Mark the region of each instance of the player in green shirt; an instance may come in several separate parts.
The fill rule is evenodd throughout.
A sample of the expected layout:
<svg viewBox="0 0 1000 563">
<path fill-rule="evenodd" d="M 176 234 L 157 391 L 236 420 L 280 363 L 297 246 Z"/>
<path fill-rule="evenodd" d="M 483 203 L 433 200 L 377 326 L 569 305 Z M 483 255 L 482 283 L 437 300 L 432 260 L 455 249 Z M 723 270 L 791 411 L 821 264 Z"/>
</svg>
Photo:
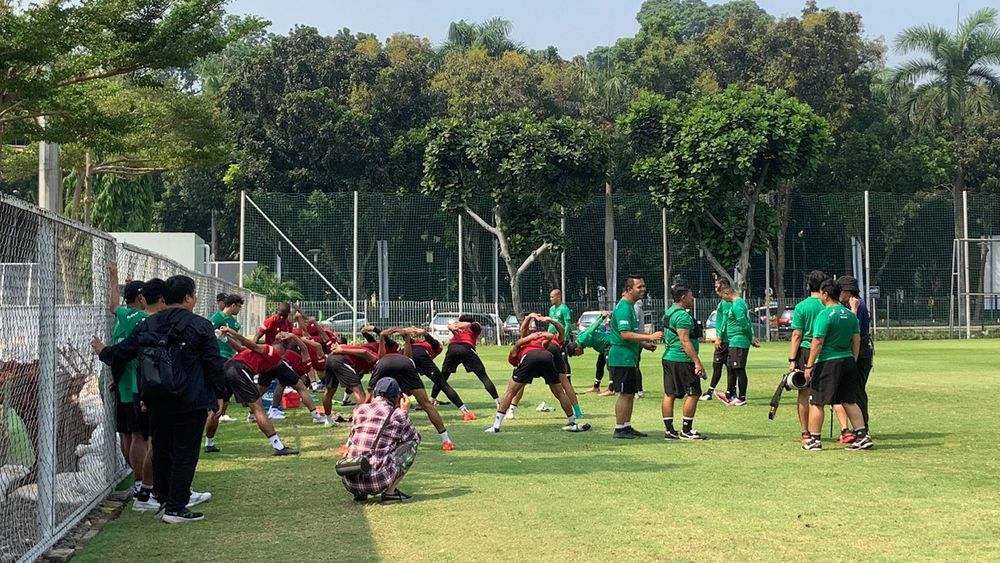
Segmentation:
<svg viewBox="0 0 1000 563">
<path fill-rule="evenodd" d="M 729 341 L 725 329 L 725 320 L 731 307 L 730 303 L 720 297 L 720 301 L 716 310 L 716 319 L 715 323 L 716 335 L 714 346 L 712 369 L 712 376 L 708 390 L 699 399 L 703 401 L 711 400 L 714 395 L 716 387 L 720 381 L 723 369 L 727 363 L 729 348 Z M 715 287 L 716 295 L 719 295 L 719 278 L 715 279 Z"/>
<path fill-rule="evenodd" d="M 676 284 L 671 289 L 673 304 L 664 313 L 664 334 L 665 350 L 662 358 L 664 389 L 665 394 L 662 404 L 662 413 L 665 430 L 665 440 L 700 440 L 704 437 L 692 427 L 701 391 L 700 379 L 705 377 L 705 371 L 698 355 L 699 341 L 695 323 L 688 310 L 693 307 L 694 297 L 690 287 L 684 284 Z M 683 421 L 682 430 L 679 434 L 674 427 L 673 421 L 674 403 L 678 397 L 685 397 L 682 408 Z"/>
<path fill-rule="evenodd" d="M 807 363 L 811 344 L 813 337 L 813 326 L 815 318 L 824 308 L 820 295 L 820 288 L 828 276 L 822 271 L 814 270 L 807 275 L 806 282 L 810 297 L 802 301 L 795 306 L 791 326 L 792 331 L 791 340 L 791 347 L 788 360 L 790 371 L 794 369 L 804 370 Z M 808 402 L 809 392 L 808 388 L 798 389 L 797 408 L 802 434 L 801 442 L 809 441 L 810 435 L 808 429 L 809 406 Z"/>
<path fill-rule="evenodd" d="M 576 343 L 571 352 L 568 346 L 567 351 L 570 356 L 581 356 L 586 348 L 590 348 L 596 351 L 598 355 L 596 366 L 595 380 L 592 388 L 587 389 L 584 393 L 599 393 L 607 360 L 607 353 L 610 345 L 608 332 L 605 326 L 605 322 L 611 313 L 607 311 L 600 311 L 598 317 L 581 333 L 577 336 Z M 609 387 L 607 395 L 601 394 L 605 396 L 613 394 Z"/>
<path fill-rule="evenodd" d="M 223 326 L 229 327 L 234 332 L 241 333 L 241 326 L 237 318 L 241 311 L 244 301 L 242 297 L 236 294 L 228 295 L 224 298 L 225 309 L 215 312 L 209 320 L 217 331 Z M 219 339 L 220 355 L 227 360 L 236 355 L 236 351 L 230 346 L 228 338 L 223 337 Z"/>
<path fill-rule="evenodd" d="M 638 332 L 638 325 L 633 304 L 645 296 L 646 290 L 644 279 L 639 276 L 628 276 L 625 281 L 623 295 L 611 315 L 609 338 L 608 364 L 611 375 L 612 389 L 620 394 L 615 407 L 616 422 L 613 437 L 621 439 L 632 439 L 649 436 L 632 428 L 631 421 L 635 395 L 639 388 L 638 357 L 643 343 L 655 343 L 664 337 L 662 332 L 647 334 Z"/>
<path fill-rule="evenodd" d="M 718 295 L 731 305 L 725 319 L 719 322 L 724 323 L 724 331 L 729 343 L 729 348 L 727 356 L 727 390 L 726 394 L 716 393 L 716 397 L 729 406 L 741 407 L 746 405 L 746 393 L 748 383 L 746 369 L 747 358 L 750 346 L 759 347 L 759 341 L 754 337 L 747 304 L 736 292 L 729 280 L 725 278 L 718 280 Z"/>
<path fill-rule="evenodd" d="M 874 444 L 868 434 L 863 415 L 857 404 L 862 392 L 861 381 L 855 362 L 860 350 L 860 328 L 857 316 L 839 302 L 840 288 L 834 280 L 823 281 L 820 292 L 824 308 L 813 322 L 813 338 L 805 371 L 806 379 L 810 384 L 809 440 L 801 446 L 806 451 L 822 451 L 820 435 L 823 424 L 825 405 L 841 404 L 854 428 L 855 440 L 846 449 L 853 450 L 870 449 Z"/>
</svg>

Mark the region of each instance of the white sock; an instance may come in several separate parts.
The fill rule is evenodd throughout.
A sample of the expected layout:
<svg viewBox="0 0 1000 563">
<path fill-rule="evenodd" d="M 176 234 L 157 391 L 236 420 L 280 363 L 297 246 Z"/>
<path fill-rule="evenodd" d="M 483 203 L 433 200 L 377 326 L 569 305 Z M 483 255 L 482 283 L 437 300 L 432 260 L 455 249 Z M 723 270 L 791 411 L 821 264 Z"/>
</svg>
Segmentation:
<svg viewBox="0 0 1000 563">
<path fill-rule="evenodd" d="M 448 433 L 446 429 L 445 431 L 439 433 L 439 435 L 442 441 L 442 443 L 449 442 L 451 441 Z"/>
<path fill-rule="evenodd" d="M 277 450 L 281 450 L 285 448 L 285 447 L 281 440 L 276 433 L 272 435 L 268 437 L 268 438 L 273 448 Z"/>
<path fill-rule="evenodd" d="M 567 417 L 568 425 L 575 425 L 576 423 L 576 417 L 575 415 L 571 415 Z"/>
<path fill-rule="evenodd" d="M 142 480 L 139 480 L 134 482 L 134 490 L 136 493 L 139 492 L 142 487 L 143 483 Z"/>
<path fill-rule="evenodd" d="M 464 404 L 459 407 L 461 412 L 463 412 L 464 413 L 469 411 L 469 410 L 465 404 Z"/>
<path fill-rule="evenodd" d="M 615 424 L 615 429 L 617 430 L 621 430 L 625 428 L 627 426 L 624 424 Z"/>
<path fill-rule="evenodd" d="M 494 423 L 493 428 L 499 430 L 504 419 L 505 413 L 498 410 L 495 419 Z"/>
<path fill-rule="evenodd" d="M 315 409 L 314 409 L 310 411 L 310 413 L 314 419 L 321 420 L 323 419 L 323 416 Z"/>
<path fill-rule="evenodd" d="M 206 437 L 206 439 L 205 443 L 206 447 L 214 446 L 214 438 Z"/>
</svg>

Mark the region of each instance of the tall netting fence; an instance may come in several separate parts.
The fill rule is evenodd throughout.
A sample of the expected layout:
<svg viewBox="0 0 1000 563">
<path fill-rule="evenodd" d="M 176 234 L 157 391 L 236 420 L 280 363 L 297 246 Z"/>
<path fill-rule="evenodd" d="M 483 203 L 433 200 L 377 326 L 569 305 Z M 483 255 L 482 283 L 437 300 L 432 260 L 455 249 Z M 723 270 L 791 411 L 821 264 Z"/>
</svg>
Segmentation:
<svg viewBox="0 0 1000 563">
<path fill-rule="evenodd" d="M 435 313 L 478 310 L 476 304 L 493 305 L 483 310 L 506 321 L 513 312 L 509 271 L 497 254 L 496 239 L 468 215 L 459 215 L 442 211 L 439 202 L 419 194 L 357 193 L 327 193 L 317 191 L 311 194 L 255 194 L 246 216 L 245 260 L 264 265 L 284 282 L 293 282 L 305 302 L 325 303 L 315 309 L 327 316 L 349 316 L 356 293 L 358 317 L 377 325 L 431 320 Z M 957 282 L 962 264 L 956 263 L 954 196 L 942 190 L 904 194 L 871 192 L 865 193 L 792 193 L 784 233 L 751 257 L 745 294 L 770 320 L 772 336 L 784 336 L 783 318 L 806 293 L 804 277 L 815 268 L 836 276 L 852 274 L 873 290 L 871 304 L 877 328 L 958 332 L 961 297 Z M 708 256 L 688 237 L 670 230 L 670 211 L 659 208 L 646 193 L 596 193 L 587 204 L 564 212 L 565 250 L 543 253 L 522 277 L 519 286 L 523 311 L 547 310 L 549 290 L 559 287 L 576 315 L 613 306 L 622 292 L 622 278 L 631 273 L 645 276 L 649 302 L 666 302 L 669 284 L 680 280 L 691 286 L 697 299 L 697 317 L 706 318 L 714 308 L 714 269 Z M 982 329 L 998 324 L 1000 305 L 1000 196 L 968 193 L 969 235 L 970 319 Z M 469 207 L 486 222 L 493 222 L 492 201 L 473 201 Z M 354 251 L 357 247 L 357 287 L 355 291 Z"/>
<path fill-rule="evenodd" d="M 140 279 L 188 272 L 164 258 L 117 246 L 113 237 L 6 196 L 0 196 L 0 326 L 4 327 L 0 345 L 0 529 L 0 561 L 34 560 L 71 528 L 128 473 L 115 433 L 115 402 L 108 389 L 108 373 L 91 349 L 91 338 L 96 335 L 108 342 L 113 323 L 111 296 L 111 265 L 118 262 L 121 283 L 128 276 Z M 214 292 L 225 287 L 200 275 L 188 273 L 197 279 L 203 315 L 214 305 Z M 264 298 L 243 292 L 249 306 L 244 309 L 247 321 L 259 319 L 264 311 Z M 239 288 L 225 286 L 227 291 L 238 292 Z"/>
</svg>

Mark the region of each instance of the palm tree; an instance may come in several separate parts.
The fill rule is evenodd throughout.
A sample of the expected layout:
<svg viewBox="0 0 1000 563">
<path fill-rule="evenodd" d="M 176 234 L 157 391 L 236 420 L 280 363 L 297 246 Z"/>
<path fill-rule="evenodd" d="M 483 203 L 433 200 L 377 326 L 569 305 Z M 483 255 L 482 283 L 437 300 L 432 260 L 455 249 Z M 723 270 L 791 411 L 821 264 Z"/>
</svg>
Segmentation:
<svg viewBox="0 0 1000 563">
<path fill-rule="evenodd" d="M 896 89 L 907 88 L 905 107 L 911 122 L 918 126 L 927 125 L 942 128 L 961 150 L 969 121 L 995 106 L 1000 100 L 1000 75 L 995 67 L 1000 64 L 1000 29 L 997 24 L 998 11 L 993 8 L 985 8 L 977 11 L 960 24 L 954 34 L 939 26 L 929 25 L 908 28 L 898 35 L 895 42 L 896 50 L 901 53 L 922 52 L 929 56 L 910 60 L 894 71 L 891 85 Z M 957 161 L 952 184 L 954 214 L 955 238 L 963 238 L 966 225 L 962 202 L 964 187 L 964 171 L 960 160 Z M 958 276 L 960 294 L 966 292 L 964 276 Z M 964 315 L 960 309 L 960 322 Z"/>
<path fill-rule="evenodd" d="M 526 49 L 523 43 L 513 41 L 510 37 L 513 27 L 511 21 L 497 17 L 482 23 L 473 23 L 462 20 L 450 24 L 447 39 L 442 49 L 442 54 L 457 49 L 482 48 L 493 58 L 499 58 L 504 52 L 511 51 L 522 52 Z"/>
</svg>

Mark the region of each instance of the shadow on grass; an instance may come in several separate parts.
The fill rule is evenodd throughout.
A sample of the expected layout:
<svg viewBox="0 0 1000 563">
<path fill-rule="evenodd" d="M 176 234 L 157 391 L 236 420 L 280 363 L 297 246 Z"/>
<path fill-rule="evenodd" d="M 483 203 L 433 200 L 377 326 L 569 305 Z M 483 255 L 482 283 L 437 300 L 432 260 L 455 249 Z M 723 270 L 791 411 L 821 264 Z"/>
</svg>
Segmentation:
<svg viewBox="0 0 1000 563">
<path fill-rule="evenodd" d="M 633 459 L 624 460 L 622 455 L 612 454 L 605 455 L 520 457 L 513 454 L 509 456 L 480 456 L 466 459 L 460 464 L 437 466 L 433 470 L 438 474 L 453 474 L 466 475 L 472 473 L 516 475 L 588 475 L 593 472 L 608 471 L 622 471 L 623 463 L 627 463 L 628 473 L 656 473 L 683 468 L 685 464 L 644 462 Z"/>
<path fill-rule="evenodd" d="M 885 434 L 872 432 L 873 439 L 880 440 L 913 440 L 920 441 L 937 438 L 944 438 L 952 435 L 951 433 L 937 432 L 921 432 L 891 433 Z"/>
<path fill-rule="evenodd" d="M 710 434 L 706 434 L 706 441 L 745 441 L 760 440 L 771 437 L 767 436 L 746 434 L 725 434 L 714 433 Z"/>
</svg>

